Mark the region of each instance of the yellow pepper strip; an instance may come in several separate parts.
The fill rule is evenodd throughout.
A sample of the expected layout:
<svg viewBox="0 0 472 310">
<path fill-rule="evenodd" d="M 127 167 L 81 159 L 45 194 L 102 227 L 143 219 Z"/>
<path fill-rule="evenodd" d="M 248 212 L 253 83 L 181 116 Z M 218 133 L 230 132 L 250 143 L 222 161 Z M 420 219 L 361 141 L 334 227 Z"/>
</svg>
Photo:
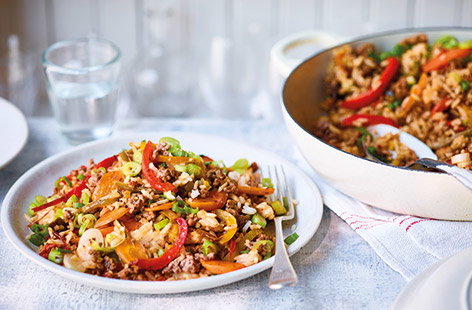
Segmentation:
<svg viewBox="0 0 472 310">
<path fill-rule="evenodd" d="M 237 231 L 237 223 L 236 219 L 233 215 L 226 211 L 219 209 L 215 210 L 215 211 L 218 217 L 226 222 L 226 227 L 232 227 L 225 232 L 220 238 L 220 243 L 222 244 L 227 242 L 232 239 L 235 234 Z"/>
<path fill-rule="evenodd" d="M 173 220 L 177 218 L 177 214 L 171 210 L 164 210 L 160 212 L 162 214 L 171 220 Z"/>
</svg>

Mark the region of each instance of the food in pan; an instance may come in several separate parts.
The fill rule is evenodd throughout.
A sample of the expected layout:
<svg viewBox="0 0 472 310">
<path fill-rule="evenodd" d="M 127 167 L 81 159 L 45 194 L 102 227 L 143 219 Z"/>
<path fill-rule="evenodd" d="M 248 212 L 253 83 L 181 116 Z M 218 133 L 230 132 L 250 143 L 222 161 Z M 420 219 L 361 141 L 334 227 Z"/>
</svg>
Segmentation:
<svg viewBox="0 0 472 310">
<path fill-rule="evenodd" d="M 321 104 L 325 113 L 315 121 L 314 134 L 331 145 L 358 156 L 365 157 L 374 157 L 391 165 L 405 166 L 417 159 L 416 154 L 400 142 L 398 135 L 391 134 L 377 137 L 368 130 L 368 126 L 378 124 L 387 124 L 398 128 L 420 139 L 434 151 L 440 160 L 467 169 L 472 169 L 472 94 L 471 90 L 472 74 L 472 41 L 459 42 L 454 36 L 444 36 L 434 42 L 429 42 L 426 34 L 416 34 L 401 41 L 389 51 L 379 51 L 370 43 L 355 46 L 345 45 L 334 50 L 333 57 L 325 81 L 327 99 Z"/>
<path fill-rule="evenodd" d="M 183 150 L 178 140 L 165 136 L 156 143 L 145 141 L 130 143 L 131 147 L 96 164 L 93 160 L 57 180 L 54 185 L 54 192 L 50 197 L 37 196 L 30 205 L 27 216 L 32 233 L 27 239 L 38 248 L 38 254 L 53 262 L 74 270 L 100 276 L 120 279 L 157 281 L 191 279 L 234 271 L 257 263 L 272 256 L 274 252 L 274 235 L 268 230 L 268 225 L 276 216 L 286 213 L 286 206 L 277 200 L 272 200 L 273 186 L 270 178 L 262 178 L 256 163 L 251 164 L 245 159 L 239 159 L 232 167 L 227 167 L 220 161 L 215 161 L 208 157 Z M 286 239 L 286 243 L 293 243 L 297 236 L 293 235 Z"/>
</svg>

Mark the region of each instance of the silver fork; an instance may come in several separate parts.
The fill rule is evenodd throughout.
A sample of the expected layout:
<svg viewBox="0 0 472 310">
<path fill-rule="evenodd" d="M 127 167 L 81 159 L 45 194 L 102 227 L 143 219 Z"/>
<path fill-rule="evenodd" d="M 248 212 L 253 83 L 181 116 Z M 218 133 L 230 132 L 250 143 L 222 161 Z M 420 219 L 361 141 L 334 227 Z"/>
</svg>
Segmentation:
<svg viewBox="0 0 472 310">
<path fill-rule="evenodd" d="M 287 182 L 287 178 L 283 166 L 278 169 L 274 164 L 276 184 L 276 192 L 279 202 L 284 205 L 283 199 L 284 195 L 287 199 L 289 209 L 285 215 L 274 217 L 276 236 L 276 249 L 274 261 L 268 284 L 271 289 L 279 289 L 286 286 L 294 286 L 298 280 L 296 273 L 290 261 L 285 245 L 282 227 L 282 221 L 294 219 L 294 211 L 292 195 Z M 279 176 L 279 169 L 282 173 L 283 185 Z M 268 170 L 269 176 L 272 179 L 270 166 Z"/>
</svg>

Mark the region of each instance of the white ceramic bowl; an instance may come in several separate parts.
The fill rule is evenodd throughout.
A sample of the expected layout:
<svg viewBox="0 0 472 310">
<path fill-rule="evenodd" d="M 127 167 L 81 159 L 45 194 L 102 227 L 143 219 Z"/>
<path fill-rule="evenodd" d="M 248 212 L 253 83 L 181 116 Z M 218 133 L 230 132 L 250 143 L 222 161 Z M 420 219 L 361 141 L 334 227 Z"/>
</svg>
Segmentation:
<svg viewBox="0 0 472 310">
<path fill-rule="evenodd" d="M 319 104 L 325 97 L 322 80 L 326 73 L 326 69 L 332 54 L 332 48 L 323 51 L 310 58 L 294 69 L 285 82 L 283 93 L 283 111 L 286 124 L 301 152 L 313 169 L 339 190 L 363 202 L 385 210 L 405 214 L 438 219 L 459 220 L 472 220 L 472 192 L 451 176 L 440 173 L 415 171 L 373 162 L 353 155 L 333 147 L 311 134 L 314 119 L 320 112 Z M 413 34 L 424 32 L 433 41 L 446 34 L 454 35 L 460 40 L 472 40 L 472 28 L 442 28 L 440 29 L 416 29 L 390 32 L 368 36 L 347 43 L 356 45 L 366 42 L 371 42 L 381 50 L 389 50 L 402 39 Z"/>
<path fill-rule="evenodd" d="M 161 294 L 201 290 L 228 284 L 246 278 L 271 267 L 274 261 L 273 257 L 254 265 L 236 271 L 221 275 L 190 280 L 154 282 L 150 281 L 138 281 L 111 279 L 78 272 L 66 268 L 49 261 L 36 253 L 34 247 L 25 239 L 30 233 L 24 215 L 30 202 L 37 195 L 47 195 L 51 193 L 54 182 L 58 176 L 65 175 L 71 170 L 85 163 L 89 158 L 102 159 L 118 153 L 127 146 L 130 141 L 140 141 L 144 139 L 156 140 L 163 136 L 171 136 L 179 139 L 184 148 L 200 154 L 207 154 L 215 159 L 221 159 L 227 163 L 231 163 L 242 157 L 258 162 L 263 167 L 269 164 L 283 165 L 292 188 L 293 195 L 299 202 L 296 211 L 296 219 L 284 225 L 284 232 L 286 236 L 292 233 L 292 228 L 300 237 L 288 247 L 289 254 L 294 254 L 309 241 L 319 226 L 323 210 L 321 196 L 315 184 L 294 165 L 271 152 L 225 139 L 211 136 L 178 132 L 160 132 L 108 139 L 84 144 L 46 159 L 29 170 L 17 180 L 7 194 L 2 204 L 1 219 L 6 236 L 21 253 L 40 266 L 64 277 L 85 284 L 116 291 L 149 294 Z"/>
</svg>

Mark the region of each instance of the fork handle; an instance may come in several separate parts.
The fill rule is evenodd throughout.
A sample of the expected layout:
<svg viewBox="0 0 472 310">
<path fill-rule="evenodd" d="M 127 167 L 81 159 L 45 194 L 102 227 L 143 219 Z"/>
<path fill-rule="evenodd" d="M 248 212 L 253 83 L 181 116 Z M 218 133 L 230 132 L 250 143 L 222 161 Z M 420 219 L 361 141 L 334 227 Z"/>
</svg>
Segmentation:
<svg viewBox="0 0 472 310">
<path fill-rule="evenodd" d="M 272 289 L 279 289 L 286 286 L 292 286 L 296 284 L 298 280 L 297 276 L 293 267 L 289 259 L 285 245 L 283 235 L 281 218 L 275 218 L 276 240 L 276 250 L 274 262 L 271 273 L 269 279 L 269 287 Z"/>
</svg>

